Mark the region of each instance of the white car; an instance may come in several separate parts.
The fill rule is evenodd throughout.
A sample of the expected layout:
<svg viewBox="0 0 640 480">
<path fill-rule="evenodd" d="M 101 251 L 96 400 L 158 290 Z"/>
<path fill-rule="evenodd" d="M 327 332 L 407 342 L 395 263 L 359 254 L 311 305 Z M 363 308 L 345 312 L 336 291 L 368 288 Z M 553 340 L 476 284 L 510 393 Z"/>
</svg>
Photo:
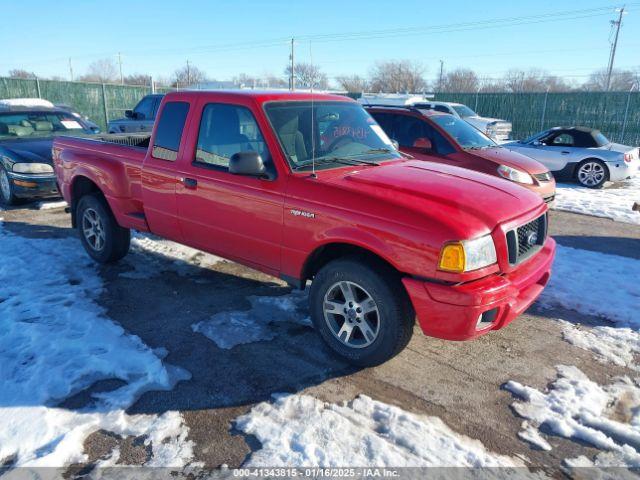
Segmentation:
<svg viewBox="0 0 640 480">
<path fill-rule="evenodd" d="M 598 130 L 585 127 L 555 127 L 521 141 L 504 144 L 502 146 L 535 159 L 547 167 L 554 175 L 558 179 L 574 180 L 586 187 L 593 188 L 601 188 L 606 181 L 620 181 L 634 176 L 638 173 L 640 150 L 636 148 L 611 142 Z"/>
<path fill-rule="evenodd" d="M 434 101 L 423 102 L 412 105 L 417 108 L 424 109 L 429 109 L 453 115 L 464 120 L 497 142 L 503 142 L 509 140 L 512 130 L 512 123 L 502 119 L 482 117 L 467 106 L 463 104 L 458 103 Z"/>
</svg>

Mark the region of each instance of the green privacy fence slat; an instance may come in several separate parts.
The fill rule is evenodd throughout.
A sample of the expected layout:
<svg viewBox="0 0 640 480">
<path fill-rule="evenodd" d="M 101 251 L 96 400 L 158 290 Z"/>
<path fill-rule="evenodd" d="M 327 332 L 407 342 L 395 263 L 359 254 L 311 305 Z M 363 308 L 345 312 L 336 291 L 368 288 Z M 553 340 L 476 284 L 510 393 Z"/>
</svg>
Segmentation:
<svg viewBox="0 0 640 480">
<path fill-rule="evenodd" d="M 640 92 L 582 92 L 548 93 L 439 93 L 435 95 L 435 100 L 464 103 L 482 116 L 505 119 L 513 123 L 513 138 L 519 139 L 524 138 L 551 127 L 580 125 L 599 129 L 612 141 L 634 146 L 640 145 Z"/>
<path fill-rule="evenodd" d="M 123 117 L 125 109 L 131 109 L 145 95 L 151 93 L 151 88 L 147 86 L 136 86 L 104 84 L 104 96 L 103 92 L 103 84 L 61 81 L 5 78 L 0 78 L 0 99 L 15 98 L 42 98 L 57 104 L 64 104 L 72 107 L 80 113 L 87 116 L 105 131 L 107 120 Z"/>
<path fill-rule="evenodd" d="M 434 96 L 436 100 L 464 103 L 483 116 L 510 120 L 513 125 L 513 138 L 525 138 L 544 129 L 555 126 L 582 125 L 600 129 L 610 140 L 634 146 L 640 145 L 640 91 L 628 92 L 509 93 L 439 93 Z M 151 92 L 151 87 L 92 83 L 46 80 L 0 78 L 0 99 L 11 98 L 42 98 L 58 104 L 69 105 L 105 129 L 107 120 L 123 117 L 125 109 L 130 109 L 145 95 Z M 157 93 L 168 93 L 172 88 L 156 88 Z"/>
</svg>

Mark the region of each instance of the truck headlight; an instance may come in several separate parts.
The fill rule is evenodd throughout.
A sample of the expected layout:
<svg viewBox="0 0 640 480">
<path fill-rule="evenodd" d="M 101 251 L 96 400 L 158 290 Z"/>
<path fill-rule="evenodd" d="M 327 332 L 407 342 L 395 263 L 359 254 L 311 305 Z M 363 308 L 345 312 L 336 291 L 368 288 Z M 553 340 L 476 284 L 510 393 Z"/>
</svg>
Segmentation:
<svg viewBox="0 0 640 480">
<path fill-rule="evenodd" d="M 439 265 L 440 270 L 459 273 L 476 270 L 496 263 L 497 259 L 495 246 L 491 235 L 486 235 L 477 239 L 448 243 L 442 247 L 440 258 Z"/>
<path fill-rule="evenodd" d="M 518 183 L 526 184 L 530 185 L 534 183 L 533 179 L 529 173 L 504 165 L 500 165 L 497 170 L 499 175 L 504 178 Z"/>
<path fill-rule="evenodd" d="M 47 164 L 41 163 L 15 163 L 12 168 L 12 171 L 18 173 L 32 174 L 36 174 L 53 173 L 54 171 L 52 166 Z"/>
</svg>

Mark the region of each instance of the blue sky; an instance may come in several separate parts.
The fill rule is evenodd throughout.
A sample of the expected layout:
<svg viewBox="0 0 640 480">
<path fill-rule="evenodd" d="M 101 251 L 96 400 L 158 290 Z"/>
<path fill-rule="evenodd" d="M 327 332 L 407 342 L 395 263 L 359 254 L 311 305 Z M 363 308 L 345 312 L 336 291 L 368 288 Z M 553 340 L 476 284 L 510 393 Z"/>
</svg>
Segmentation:
<svg viewBox="0 0 640 480">
<path fill-rule="evenodd" d="M 581 80 L 592 70 L 604 67 L 608 61 L 610 24 L 620 3 L 612 0 L 458 1 L 397 0 L 393 1 L 327 0 L 316 2 L 296 1 L 248 1 L 143 0 L 75 1 L 3 1 L 2 12 L 0 76 L 13 68 L 23 68 L 44 76 L 69 76 L 68 57 L 72 62 L 75 75 L 82 74 L 91 61 L 107 57 L 115 59 L 121 51 L 124 74 L 143 73 L 166 77 L 188 60 L 213 78 L 227 79 L 240 72 L 256 75 L 281 74 L 288 60 L 289 48 L 287 38 L 298 37 L 296 55 L 302 61 L 308 61 L 311 49 L 314 61 L 331 77 L 346 73 L 367 74 L 376 61 L 402 58 L 421 62 L 426 68 L 426 78 L 436 78 L 441 58 L 445 63 L 445 70 L 461 67 L 472 68 L 484 76 L 498 77 L 511 68 L 543 68 L 554 74 Z M 626 2 L 629 13 L 624 17 L 616 63 L 620 67 L 640 67 L 640 2 Z M 489 20 L 548 14 L 545 18 L 524 20 L 524 24 L 487 28 Z M 553 13 L 602 8 L 606 8 L 572 15 L 572 19 L 562 19 Z M 332 34 L 355 33 L 366 35 L 335 39 Z M 462 23 L 475 23 L 465 27 L 450 27 Z M 365 33 L 385 30 L 376 36 Z"/>
</svg>

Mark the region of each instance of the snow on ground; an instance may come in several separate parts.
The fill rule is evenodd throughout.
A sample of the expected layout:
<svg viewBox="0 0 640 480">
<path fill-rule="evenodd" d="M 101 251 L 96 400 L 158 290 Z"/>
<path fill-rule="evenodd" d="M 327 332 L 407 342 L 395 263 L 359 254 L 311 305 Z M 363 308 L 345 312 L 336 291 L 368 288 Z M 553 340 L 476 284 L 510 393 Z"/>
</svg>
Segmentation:
<svg viewBox="0 0 640 480">
<path fill-rule="evenodd" d="M 66 201 L 62 200 L 63 201 L 43 201 L 38 203 L 37 206 L 39 210 L 45 210 L 68 207 L 66 206 L 68 205 Z"/>
<path fill-rule="evenodd" d="M 520 399 L 512 405 L 517 414 L 529 421 L 529 425 L 568 439 L 588 443 L 604 452 L 596 455 L 595 464 L 601 466 L 619 466 L 640 467 L 640 388 L 627 377 L 617 379 L 613 384 L 603 387 L 590 380 L 585 374 L 575 366 L 557 366 L 558 376 L 545 393 L 510 380 L 504 387 Z"/>
<path fill-rule="evenodd" d="M 582 187 L 576 184 L 568 184 L 558 183 L 556 193 L 554 209 L 608 218 L 622 222 L 640 224 L 640 213 L 632 210 L 633 202 L 640 202 L 640 175 L 635 178 L 614 184 L 599 190 Z"/>
<path fill-rule="evenodd" d="M 131 239 L 131 252 L 147 256 L 144 262 L 136 262 L 134 254 L 124 258 L 124 262 L 129 264 L 133 270 L 119 274 L 123 277 L 136 279 L 149 278 L 156 276 L 166 269 L 166 265 L 160 259 L 172 262 L 171 270 L 181 275 L 188 275 L 194 273 L 193 265 L 203 268 L 208 268 L 223 260 L 221 258 L 187 246 L 146 234 L 136 233 Z"/>
<path fill-rule="evenodd" d="M 154 460 L 169 465 L 182 465 L 192 457 L 192 444 L 186 440 L 187 431 L 178 412 L 168 412 L 163 415 L 127 415 L 124 411 L 142 393 L 149 390 L 171 389 L 176 381 L 189 377 L 188 372 L 164 364 L 158 356 L 137 337 L 128 334 L 118 325 L 106 318 L 104 310 L 94 302 L 103 287 L 95 266 L 79 246 L 77 239 L 32 239 L 16 236 L 3 230 L 0 219 L 0 242 L 4 252 L 0 257 L 0 397 L 0 464 L 11 457 L 14 465 L 47 466 L 61 466 L 82 460 L 83 442 L 87 435 L 100 428 L 122 435 L 147 435 L 146 442 L 151 445 Z M 94 395 L 94 404 L 81 412 L 54 407 L 62 400 L 90 386 L 100 379 L 120 379 L 124 384 L 115 390 Z"/>
<path fill-rule="evenodd" d="M 265 296 L 252 296 L 247 298 L 251 304 L 251 309 L 247 311 L 234 311 L 217 313 L 210 318 L 192 325 L 192 331 L 201 333 L 216 343 L 219 348 L 230 349 L 241 344 L 272 340 L 276 334 L 271 325 L 276 322 L 288 322 L 311 326 L 311 320 L 306 314 L 308 293 L 305 291 L 295 290 L 288 295 L 271 297 Z"/>
<path fill-rule="evenodd" d="M 577 311 L 581 313 L 603 317 L 622 326 L 640 327 L 640 284 L 637 279 L 640 271 L 640 260 L 614 255 L 595 252 L 558 245 L 552 272 L 552 278 L 540 297 L 539 303 L 559 306 Z"/>
<path fill-rule="evenodd" d="M 306 395 L 275 395 L 273 403 L 265 402 L 258 404 L 247 414 L 236 419 L 236 428 L 247 434 L 254 435 L 262 443 L 262 448 L 254 452 L 243 467 L 276 466 L 321 466 L 325 467 L 364 466 L 391 467 L 416 466 L 513 467 L 522 465 L 520 460 L 503 456 L 487 451 L 481 442 L 461 435 L 453 431 L 437 417 L 419 416 L 362 395 L 345 404 L 328 404 Z"/>
<path fill-rule="evenodd" d="M 585 314 L 599 317 L 611 322 L 611 326 L 605 325 L 588 328 L 561 320 L 565 339 L 578 347 L 593 351 L 600 359 L 638 370 L 640 366 L 636 365 L 634 358 L 640 351 L 640 284 L 636 278 L 640 269 L 640 260 L 613 255 L 572 248 L 558 245 L 551 280 L 538 300 L 540 306 L 559 306 Z"/>
</svg>

